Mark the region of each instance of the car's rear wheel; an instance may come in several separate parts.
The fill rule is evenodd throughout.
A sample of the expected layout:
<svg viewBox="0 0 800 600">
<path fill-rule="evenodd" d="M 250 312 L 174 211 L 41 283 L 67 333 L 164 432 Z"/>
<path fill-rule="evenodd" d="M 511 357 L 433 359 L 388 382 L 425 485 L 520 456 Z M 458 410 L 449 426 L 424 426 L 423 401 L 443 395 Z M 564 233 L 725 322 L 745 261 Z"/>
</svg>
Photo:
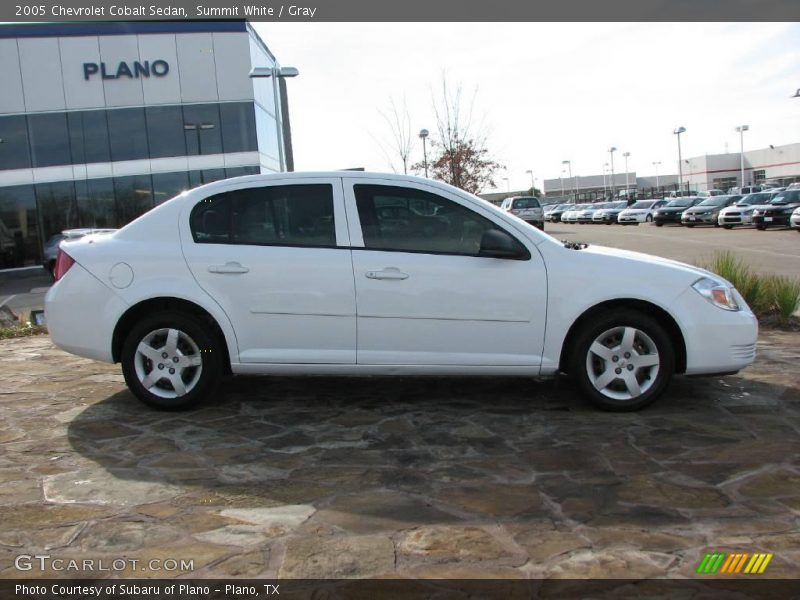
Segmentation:
<svg viewBox="0 0 800 600">
<path fill-rule="evenodd" d="M 761 224 L 757 224 L 759 225 L 756 225 L 756 229 L 760 231 L 762 231 L 766 230 L 766 226 Z"/>
<path fill-rule="evenodd" d="M 663 225 L 663 223 L 657 222 L 654 224 L 658 227 L 662 227 Z"/>
<path fill-rule="evenodd" d="M 580 389 L 590 402 L 603 409 L 613 411 L 632 411 L 640 409 L 652 403 L 662 394 L 674 372 L 675 364 L 674 350 L 668 335 L 656 321 L 639 312 L 618 310 L 591 322 L 577 336 L 573 349 L 570 370 Z"/>
<path fill-rule="evenodd" d="M 733 229 L 733 225 L 723 225 L 724 228 L 729 230 L 732 229 Z"/>
<path fill-rule="evenodd" d="M 132 328 L 124 342 L 121 359 L 123 374 L 128 387 L 134 395 L 147 405 L 160 410 L 184 410 L 195 406 L 210 396 L 216 388 L 222 374 L 222 352 L 216 337 L 208 331 L 208 325 L 196 317 L 182 312 L 167 311 L 146 317 Z"/>
</svg>

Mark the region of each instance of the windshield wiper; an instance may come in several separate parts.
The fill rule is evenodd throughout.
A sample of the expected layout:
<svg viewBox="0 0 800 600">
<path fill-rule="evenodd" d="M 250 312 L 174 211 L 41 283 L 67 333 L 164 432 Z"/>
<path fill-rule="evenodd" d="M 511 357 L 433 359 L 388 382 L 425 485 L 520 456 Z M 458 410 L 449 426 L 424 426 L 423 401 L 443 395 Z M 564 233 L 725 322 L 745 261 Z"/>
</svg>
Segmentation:
<svg viewBox="0 0 800 600">
<path fill-rule="evenodd" d="M 577 250 L 581 250 L 588 247 L 590 245 L 587 243 L 577 242 L 573 242 L 566 240 L 561 240 L 565 248 L 570 249 Z"/>
</svg>

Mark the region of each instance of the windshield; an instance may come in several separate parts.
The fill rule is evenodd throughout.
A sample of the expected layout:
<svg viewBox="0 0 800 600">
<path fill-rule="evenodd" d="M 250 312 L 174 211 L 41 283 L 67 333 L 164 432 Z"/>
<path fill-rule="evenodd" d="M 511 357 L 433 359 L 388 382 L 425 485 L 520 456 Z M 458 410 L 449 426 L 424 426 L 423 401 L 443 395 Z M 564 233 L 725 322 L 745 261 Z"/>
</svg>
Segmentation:
<svg viewBox="0 0 800 600">
<path fill-rule="evenodd" d="M 713 196 L 708 198 L 707 198 L 698 204 L 697 206 L 721 206 L 725 204 L 727 200 L 727 198 L 723 196 Z"/>
<path fill-rule="evenodd" d="M 618 201 L 618 202 L 611 203 L 613 204 L 608 208 L 617 209 L 626 208 L 627 206 L 627 201 Z"/>
<path fill-rule="evenodd" d="M 639 201 L 635 203 L 629 208 L 634 209 L 644 209 L 649 208 L 656 202 L 654 201 Z"/>
<path fill-rule="evenodd" d="M 745 206 L 762 204 L 769 200 L 769 194 L 763 193 L 753 193 L 745 196 L 739 200 L 736 204 L 738 206 Z"/>
<path fill-rule="evenodd" d="M 687 207 L 692 205 L 693 199 L 691 198 L 678 198 L 670 201 L 665 207 Z"/>
<path fill-rule="evenodd" d="M 797 202 L 800 202 L 800 191 L 796 190 L 791 191 L 782 192 L 775 196 L 770 202 L 770 204 L 785 204 Z"/>
</svg>

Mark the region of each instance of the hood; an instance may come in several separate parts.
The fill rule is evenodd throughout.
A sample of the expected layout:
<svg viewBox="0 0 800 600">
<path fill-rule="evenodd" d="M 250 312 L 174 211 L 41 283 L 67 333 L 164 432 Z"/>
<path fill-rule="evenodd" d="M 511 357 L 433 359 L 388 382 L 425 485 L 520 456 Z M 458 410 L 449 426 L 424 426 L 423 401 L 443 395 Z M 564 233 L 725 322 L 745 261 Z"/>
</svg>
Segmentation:
<svg viewBox="0 0 800 600">
<path fill-rule="evenodd" d="M 654 210 L 658 212 L 663 213 L 671 213 L 682 212 L 693 207 L 662 207 Z"/>
<path fill-rule="evenodd" d="M 579 252 L 617 258 L 655 266 L 660 266 L 684 273 L 691 283 L 702 277 L 707 277 L 730 284 L 727 280 L 714 273 L 701 268 L 678 261 L 658 256 L 637 252 L 602 246 L 590 245 Z"/>
<path fill-rule="evenodd" d="M 714 212 L 718 212 L 726 207 L 714 206 L 705 206 L 701 207 L 699 206 L 695 206 L 689 208 L 684 211 L 687 213 L 697 213 Z"/>
</svg>

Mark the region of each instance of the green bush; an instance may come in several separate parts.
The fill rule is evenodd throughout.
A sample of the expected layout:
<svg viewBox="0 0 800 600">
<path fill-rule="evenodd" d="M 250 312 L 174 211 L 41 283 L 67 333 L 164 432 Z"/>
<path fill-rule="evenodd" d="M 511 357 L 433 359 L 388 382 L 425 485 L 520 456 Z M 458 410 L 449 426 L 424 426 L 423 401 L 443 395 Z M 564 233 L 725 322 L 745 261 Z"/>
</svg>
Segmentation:
<svg viewBox="0 0 800 600">
<path fill-rule="evenodd" d="M 715 253 L 710 263 L 705 268 L 730 281 L 757 315 L 761 317 L 776 315 L 782 322 L 788 322 L 800 304 L 800 280 L 795 280 L 785 276 L 767 275 L 761 275 L 749 267 L 740 257 L 729 251 Z"/>
</svg>

